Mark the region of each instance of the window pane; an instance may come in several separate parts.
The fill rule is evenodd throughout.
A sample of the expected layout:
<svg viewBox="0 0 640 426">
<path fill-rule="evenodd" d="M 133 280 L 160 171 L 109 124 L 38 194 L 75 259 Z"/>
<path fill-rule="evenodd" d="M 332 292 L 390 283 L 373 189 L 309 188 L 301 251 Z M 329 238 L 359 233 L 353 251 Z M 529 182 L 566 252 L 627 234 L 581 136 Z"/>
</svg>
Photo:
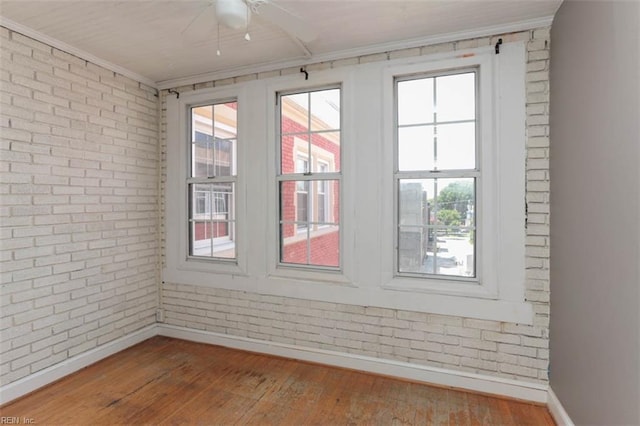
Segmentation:
<svg viewBox="0 0 640 426">
<path fill-rule="evenodd" d="M 339 180 L 312 180 L 310 181 L 289 181 L 281 182 L 280 187 L 280 221 L 288 223 L 295 223 L 298 230 L 312 224 L 316 227 L 328 224 L 335 224 L 339 222 Z"/>
<path fill-rule="evenodd" d="M 281 241 L 281 257 L 280 262 L 285 263 L 307 265 L 309 264 L 309 253 L 308 238 L 306 234 L 306 230 L 300 235 L 288 236 Z M 280 232 L 284 235 L 284 229 Z"/>
<path fill-rule="evenodd" d="M 331 267 L 340 267 L 340 238 L 339 225 L 330 225 L 318 229 L 306 228 L 301 233 L 284 238 L 281 242 L 281 262 L 293 264 L 314 266 Z M 285 228 L 284 223 L 280 227 Z"/>
<path fill-rule="evenodd" d="M 475 98 L 475 73 L 456 74 L 458 75 L 441 76 L 436 78 L 436 98 L 437 122 L 451 121 L 470 120 L 475 119 L 475 111 L 476 107 Z"/>
<path fill-rule="evenodd" d="M 191 229 L 191 250 L 190 254 L 193 256 L 212 256 L 212 223 L 209 221 L 193 221 Z"/>
<path fill-rule="evenodd" d="M 400 227 L 399 237 L 399 272 L 405 272 L 417 274 L 428 274 L 454 276 L 471 277 L 475 276 L 475 250 L 473 233 L 463 232 L 454 228 L 447 228 L 443 229 L 428 227 L 424 228 L 414 227 Z"/>
<path fill-rule="evenodd" d="M 465 226 L 473 226 L 474 220 L 473 216 L 467 217 L 475 211 L 475 178 L 452 178 L 450 179 L 434 179 L 437 193 L 436 198 L 430 197 L 431 208 L 438 211 L 437 216 L 439 221 L 444 225 L 457 224 Z M 441 219 L 442 216 L 448 214 L 443 211 L 456 211 L 451 213 L 452 216 Z"/>
<path fill-rule="evenodd" d="M 434 93 L 433 89 L 434 83 L 434 78 L 426 78 L 422 79 L 403 81 L 398 82 L 397 88 L 398 104 L 398 125 L 422 124 L 431 123 L 434 121 Z"/>
<path fill-rule="evenodd" d="M 280 194 L 281 206 L 280 217 L 281 221 L 289 223 L 296 222 L 297 229 L 306 228 L 310 223 L 315 227 L 338 223 L 339 219 L 339 180 L 312 180 L 310 181 L 289 181 L 281 182 L 280 188 Z"/>
<path fill-rule="evenodd" d="M 237 136 L 237 102 L 231 102 L 227 103 L 214 105 L 214 120 L 216 137 L 226 139 L 235 139 Z"/>
<path fill-rule="evenodd" d="M 470 178 L 450 179 L 400 179 L 399 189 L 398 234 L 398 272 L 451 275 L 469 277 L 475 276 L 475 178 Z"/>
<path fill-rule="evenodd" d="M 331 267 L 339 267 L 340 241 L 339 226 L 335 225 L 330 225 L 309 233 L 310 241 L 309 240 L 310 256 L 309 265 Z"/>
<path fill-rule="evenodd" d="M 339 213 L 340 181 L 319 179 L 325 174 L 340 172 L 341 135 L 340 88 L 334 88 L 280 96 L 280 186 L 279 190 L 280 212 L 280 262 L 301 265 L 332 267 L 339 267 Z M 289 181 L 291 174 L 306 174 L 310 179 Z"/>
<path fill-rule="evenodd" d="M 317 133 L 311 135 L 312 164 L 311 170 L 313 173 L 324 172 L 336 172 L 340 171 L 340 132 L 330 132 L 326 133 Z"/>
<path fill-rule="evenodd" d="M 426 273 L 431 271 L 426 271 L 425 263 L 429 240 L 428 239 L 428 229 L 420 227 L 400 227 L 399 231 L 398 246 L 398 264 L 400 272 Z"/>
<path fill-rule="evenodd" d="M 289 181 L 281 182 L 281 198 L 280 224 L 281 246 L 281 262 L 295 264 L 332 267 L 339 267 L 339 248 L 340 244 L 339 229 L 339 180 L 311 180 L 309 181 Z"/>
<path fill-rule="evenodd" d="M 299 94 L 286 95 L 281 97 L 281 125 L 280 130 L 282 135 L 309 132 L 309 93 L 301 93 Z"/>
<path fill-rule="evenodd" d="M 431 218 L 431 206 L 429 201 L 437 191 L 436 179 L 410 180 L 404 179 L 400 181 L 399 196 L 399 225 L 416 225 L 421 226 L 431 224 L 435 222 L 435 216 Z"/>
<path fill-rule="evenodd" d="M 340 89 L 332 89 L 328 90 L 316 91 L 310 93 L 311 111 L 311 130 L 316 131 L 340 129 Z"/>
<path fill-rule="evenodd" d="M 197 177 L 206 177 L 213 174 L 213 153 L 211 144 L 213 140 L 214 131 L 212 118 L 213 114 L 213 105 L 192 108 L 191 124 L 192 128 L 192 149 L 191 153 L 192 165 L 192 176 Z"/>
<path fill-rule="evenodd" d="M 398 165 L 400 171 L 423 170 L 433 170 L 435 166 L 434 155 L 434 130 L 433 126 L 418 126 L 398 129 Z"/>
<path fill-rule="evenodd" d="M 280 221 L 288 223 L 295 223 L 292 227 L 287 229 L 285 236 L 289 235 L 306 228 L 312 219 L 310 215 L 311 209 L 311 195 L 310 193 L 311 181 L 287 181 L 280 184 Z"/>
<path fill-rule="evenodd" d="M 237 114 L 237 102 L 204 106 L 191 108 L 192 144 L 191 158 L 192 164 L 192 177 L 202 177 L 231 176 L 236 174 L 236 158 Z"/>
<path fill-rule="evenodd" d="M 230 176 L 235 175 L 235 159 L 234 150 L 235 140 L 220 140 L 216 139 L 213 144 L 214 154 L 214 176 Z"/>
<path fill-rule="evenodd" d="M 302 155 L 309 159 L 309 168 L 304 172 L 319 173 L 319 163 L 321 162 L 329 166 L 327 172 L 336 172 L 340 170 L 340 145 L 341 141 L 340 126 L 340 89 L 336 88 L 281 96 L 280 101 L 280 174 L 296 173 L 295 161 L 297 157 Z"/>
<path fill-rule="evenodd" d="M 469 123 L 460 123 L 440 125 L 434 126 L 437 133 L 437 157 L 436 164 L 438 170 L 465 169 L 474 169 L 476 164 L 475 159 L 475 149 L 476 143 L 475 122 Z"/>
<path fill-rule="evenodd" d="M 475 123 L 470 123 L 460 123 L 422 126 L 402 128 L 398 129 L 398 162 L 400 171 L 425 170 L 475 169 L 475 148 L 476 144 Z"/>
<path fill-rule="evenodd" d="M 305 134 L 297 135 L 283 136 L 281 139 L 281 174 L 305 173 L 311 170 L 307 168 L 303 169 L 300 168 L 298 163 L 300 158 L 309 158 L 309 135 Z"/>
<path fill-rule="evenodd" d="M 191 202 L 190 217 L 191 226 L 190 249 L 190 255 L 223 258 L 235 258 L 235 214 L 234 183 L 212 183 L 210 184 L 196 184 L 190 185 Z"/>
<path fill-rule="evenodd" d="M 475 251 L 473 233 L 463 231 L 455 227 L 446 227 L 448 228 L 436 230 L 436 237 L 435 251 L 427 253 L 428 258 L 426 263 L 428 272 L 442 275 L 455 276 L 471 277 L 475 276 Z"/>
<path fill-rule="evenodd" d="M 315 207 L 312 212 L 313 216 L 311 221 L 322 225 L 330 223 L 337 223 L 339 220 L 339 182 L 336 180 L 320 180 L 313 182 L 314 197 L 312 205 Z"/>
</svg>

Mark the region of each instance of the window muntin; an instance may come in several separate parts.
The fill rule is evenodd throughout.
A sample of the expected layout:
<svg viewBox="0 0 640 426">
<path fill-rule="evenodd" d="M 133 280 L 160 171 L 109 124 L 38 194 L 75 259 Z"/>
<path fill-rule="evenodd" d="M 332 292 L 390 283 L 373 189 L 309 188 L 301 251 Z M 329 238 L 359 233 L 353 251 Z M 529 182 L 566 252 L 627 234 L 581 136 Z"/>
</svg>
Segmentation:
<svg viewBox="0 0 640 426">
<path fill-rule="evenodd" d="M 466 70 L 442 75 L 396 77 L 396 170 L 394 174 L 396 198 L 396 274 L 402 276 L 471 279 L 477 280 L 476 257 L 476 197 L 480 172 L 478 164 L 476 70 Z"/>
<path fill-rule="evenodd" d="M 189 210 L 189 256 L 223 260 L 236 260 L 236 243 L 235 186 L 237 179 L 236 163 L 237 141 L 237 101 L 230 101 L 189 107 L 191 138 L 190 160 L 191 164 L 190 175 L 187 179 L 188 193 L 191 200 Z"/>
<path fill-rule="evenodd" d="M 334 269 L 340 268 L 340 253 L 341 237 L 339 221 L 340 191 L 341 180 L 340 165 L 341 144 L 340 115 L 340 87 L 299 92 L 278 94 L 279 116 L 279 154 L 280 161 L 278 178 L 279 212 L 279 264 Z"/>
</svg>

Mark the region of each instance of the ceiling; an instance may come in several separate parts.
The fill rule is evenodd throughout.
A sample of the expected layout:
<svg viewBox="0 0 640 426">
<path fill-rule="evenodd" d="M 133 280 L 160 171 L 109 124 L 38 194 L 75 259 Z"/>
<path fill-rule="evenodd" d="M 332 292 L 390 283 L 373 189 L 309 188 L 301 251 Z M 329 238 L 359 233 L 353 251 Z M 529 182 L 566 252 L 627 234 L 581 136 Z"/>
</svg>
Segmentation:
<svg viewBox="0 0 640 426">
<path fill-rule="evenodd" d="M 103 63 L 112 64 L 159 87 L 179 81 L 198 81 L 198 76 L 235 72 L 252 68 L 263 70 L 289 65 L 315 62 L 367 52 L 371 53 L 443 39 L 450 36 L 491 34 L 491 30 L 518 30 L 553 17 L 562 0 L 451 0 L 387 1 L 365 0 L 270 0 L 299 18 L 318 33 L 317 39 L 304 44 L 261 16 L 253 14 L 249 28 L 251 41 L 244 40 L 245 31 L 221 27 L 219 45 L 215 24 L 200 28 L 195 39 L 190 24 L 207 6 L 213 17 L 212 0 L 130 0 L 126 1 L 92 0 L 75 1 L 63 0 L 32 1 L 28 0 L 0 0 L 0 24 L 42 39 L 57 47 L 61 45 L 76 54 L 83 53 L 86 59 L 99 58 Z M 202 26 L 203 19 L 194 22 Z M 221 56 L 215 55 L 219 46 Z"/>
</svg>

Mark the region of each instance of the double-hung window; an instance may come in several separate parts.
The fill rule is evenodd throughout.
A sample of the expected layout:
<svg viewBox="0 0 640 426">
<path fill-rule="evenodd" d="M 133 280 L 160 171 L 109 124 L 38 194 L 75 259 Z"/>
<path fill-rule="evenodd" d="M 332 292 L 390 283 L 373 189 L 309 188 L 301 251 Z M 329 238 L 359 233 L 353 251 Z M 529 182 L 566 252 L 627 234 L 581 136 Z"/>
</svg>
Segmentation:
<svg viewBox="0 0 640 426">
<path fill-rule="evenodd" d="M 467 279 L 472 281 L 476 276 L 476 201 L 481 171 L 478 164 L 477 121 L 477 70 L 464 69 L 435 75 L 410 75 L 396 78 L 396 170 L 394 175 L 396 192 L 396 274 L 403 276 Z"/>
<path fill-rule="evenodd" d="M 236 243 L 235 187 L 237 179 L 236 165 L 237 135 L 237 101 L 232 100 L 223 102 L 189 107 L 191 140 L 190 155 L 190 172 L 186 182 L 190 199 L 189 208 L 189 256 L 196 258 L 211 258 L 223 260 L 234 260 L 236 256 Z"/>
<path fill-rule="evenodd" d="M 313 90 L 292 92 L 282 92 L 277 95 L 279 108 L 279 172 L 277 176 L 279 203 L 279 265 L 302 266 L 326 269 L 338 269 L 341 265 L 340 247 L 341 243 L 340 221 L 341 149 L 341 90 L 338 86 Z"/>
<path fill-rule="evenodd" d="M 362 64 L 314 72 L 312 81 L 304 83 L 297 74 L 261 79 L 166 96 L 167 114 L 165 261 L 162 279 L 169 283 L 185 284 L 320 301 L 531 324 L 534 306 L 526 301 L 525 223 L 526 45 L 508 42 L 501 46 L 499 56 L 490 45 L 475 49 Z"/>
</svg>

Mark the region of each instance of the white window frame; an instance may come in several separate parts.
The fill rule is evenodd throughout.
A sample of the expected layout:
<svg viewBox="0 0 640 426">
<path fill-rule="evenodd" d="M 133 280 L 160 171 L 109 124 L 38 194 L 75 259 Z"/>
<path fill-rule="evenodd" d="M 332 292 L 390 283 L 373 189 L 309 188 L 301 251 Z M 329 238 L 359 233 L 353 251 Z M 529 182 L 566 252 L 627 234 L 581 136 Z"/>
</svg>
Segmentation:
<svg viewBox="0 0 640 426">
<path fill-rule="evenodd" d="M 302 285 L 326 283 L 346 287 L 355 287 L 351 278 L 353 269 L 353 251 L 345 242 L 355 239 L 352 224 L 343 212 L 351 209 L 353 204 L 349 195 L 353 193 L 352 164 L 352 149 L 349 145 L 350 137 L 353 131 L 353 115 L 352 104 L 348 99 L 353 96 L 353 70 L 341 69 L 318 73 L 312 81 L 302 80 L 297 76 L 276 79 L 267 86 L 268 106 L 267 125 L 271 146 L 275 148 L 269 150 L 269 175 L 274 183 L 270 188 L 269 195 L 270 202 L 268 212 L 272 224 L 267 235 L 268 244 L 268 277 L 273 282 L 295 279 Z M 332 175 L 340 175 L 341 192 L 339 201 L 340 253 L 340 268 L 284 263 L 280 261 L 280 248 L 279 216 L 280 208 L 278 202 L 280 166 L 280 143 L 279 134 L 280 106 L 277 101 L 280 94 L 328 89 L 340 87 L 341 93 L 341 116 L 340 133 L 341 165 L 340 172 L 328 173 L 327 179 L 333 179 Z M 317 175 L 299 176 L 299 180 L 317 180 Z M 313 167 L 312 163 L 314 154 L 313 147 L 309 157 L 309 167 Z M 318 287 L 309 292 L 317 295 Z"/>
<path fill-rule="evenodd" d="M 476 224 L 479 231 L 476 240 L 476 260 L 477 280 L 471 281 L 454 277 L 410 277 L 396 274 L 396 230 L 389 226 L 383 237 L 384 256 L 382 264 L 383 288 L 416 295 L 425 294 L 431 295 L 427 303 L 446 303 L 448 296 L 461 296 L 495 301 L 499 304 L 514 304 L 512 308 L 528 319 L 531 307 L 524 302 L 524 270 L 525 222 L 524 218 L 525 186 L 525 100 L 524 85 L 525 67 L 524 48 L 521 43 L 507 45 L 497 56 L 490 48 L 476 49 L 473 55 L 444 55 L 438 60 L 416 60 L 397 65 L 389 65 L 384 71 L 386 83 L 384 99 L 385 117 L 395 117 L 395 77 L 413 74 L 445 73 L 450 70 L 478 67 L 477 93 L 478 111 L 477 121 L 479 146 L 477 164 L 482 173 L 476 184 Z M 396 142 L 385 146 L 386 191 L 394 195 L 393 210 L 397 205 L 397 194 L 394 188 L 394 174 L 396 166 Z M 395 142 L 395 120 L 385 120 L 385 138 Z M 398 223 L 395 211 L 385 208 L 384 217 L 394 218 L 392 223 Z M 477 310 L 487 309 L 491 304 L 476 303 Z"/>
<path fill-rule="evenodd" d="M 167 177 L 166 187 L 167 201 L 165 208 L 167 224 L 166 231 L 166 266 L 165 271 L 166 278 L 180 282 L 183 271 L 199 273 L 221 273 L 246 275 L 246 236 L 245 221 L 246 213 L 245 196 L 246 186 L 244 173 L 245 167 L 244 128 L 248 119 L 242 111 L 246 100 L 246 91 L 239 87 L 224 88 L 182 93 L 179 98 L 173 95 L 167 97 Z M 189 255 L 189 192 L 187 183 L 191 180 L 191 142 L 188 137 L 192 133 L 191 124 L 191 107 L 197 106 L 222 103 L 231 100 L 238 101 L 236 156 L 236 175 L 230 181 L 234 182 L 235 214 L 235 224 L 228 223 L 229 227 L 233 226 L 235 245 L 236 257 L 232 259 Z"/>
<path fill-rule="evenodd" d="M 281 174 L 281 167 L 282 149 L 280 124 L 278 124 L 277 157 L 278 158 L 276 179 L 279 187 L 282 182 L 291 181 L 296 182 L 296 209 L 298 208 L 297 199 L 298 190 L 297 186 L 298 182 L 307 182 L 307 214 L 306 225 L 301 227 L 299 223 L 295 223 L 296 233 L 300 235 L 304 234 L 307 245 L 307 258 L 310 256 L 312 234 L 317 234 L 319 227 L 327 225 L 318 223 L 315 198 L 317 189 L 317 184 L 323 180 L 337 180 L 342 187 L 342 166 L 339 172 L 310 172 L 315 168 L 317 161 L 317 154 L 313 151 L 317 151 L 312 143 L 312 135 L 324 133 L 312 130 L 311 121 L 312 117 L 310 114 L 308 126 L 309 141 L 304 142 L 308 153 L 298 152 L 294 143 L 295 173 Z M 314 271 L 340 271 L 343 263 L 342 256 L 343 241 L 342 228 L 342 220 L 338 222 L 339 234 L 339 267 L 305 264 L 299 264 L 282 261 L 282 252 L 283 238 L 281 234 L 281 226 L 278 220 L 278 268 L 291 268 Z M 342 106 L 342 88 L 340 83 L 327 85 L 280 91 L 276 93 L 277 100 L 290 94 L 303 93 L 308 94 L 312 92 L 326 90 L 340 90 L 341 102 Z M 339 131 L 341 135 L 340 144 L 340 154 L 342 157 L 343 147 L 342 129 L 343 123 L 342 107 L 341 105 Z M 306 170 L 302 172 L 298 171 L 297 164 L 299 160 L 306 161 Z M 277 123 L 281 123 L 282 119 L 280 102 L 278 100 Z M 342 209 L 342 196 L 338 201 L 340 212 Z M 282 206 L 278 204 L 278 216 L 280 216 Z M 314 109 L 309 104 L 310 112 Z M 280 188 L 276 191 L 280 194 Z M 340 219 L 344 216 L 340 215 Z"/>
<path fill-rule="evenodd" d="M 423 273 L 401 272 L 398 264 L 399 258 L 400 240 L 399 242 L 400 212 L 399 185 L 402 180 L 453 179 L 459 179 L 470 178 L 474 180 L 474 206 L 482 205 L 481 200 L 482 177 L 483 171 L 480 165 L 482 157 L 482 139 L 480 130 L 488 125 L 486 120 L 483 127 L 481 118 L 485 114 L 480 107 L 479 87 L 479 69 L 474 68 L 466 68 L 448 69 L 444 71 L 395 76 L 394 81 L 394 175 L 394 247 L 396 251 L 394 258 L 394 276 L 399 277 L 415 278 L 419 280 L 442 280 L 454 282 L 479 283 L 481 274 L 481 264 L 478 260 L 483 258 L 483 254 L 478 251 L 474 242 L 474 267 L 475 273 L 473 277 L 469 277 L 431 273 Z M 442 77 L 461 74 L 474 73 L 475 83 L 475 115 L 473 120 L 476 131 L 474 146 L 474 156 L 476 163 L 474 169 L 451 170 L 443 169 L 433 170 L 422 170 L 400 171 L 398 167 L 399 163 L 399 148 L 398 101 L 397 97 L 398 83 L 411 80 Z M 475 240 L 481 240 L 483 231 L 477 225 L 481 216 L 481 209 L 476 209 L 476 215 L 474 229 Z M 443 124 L 436 122 L 435 126 Z M 429 227 L 435 232 L 435 227 Z"/>
</svg>

